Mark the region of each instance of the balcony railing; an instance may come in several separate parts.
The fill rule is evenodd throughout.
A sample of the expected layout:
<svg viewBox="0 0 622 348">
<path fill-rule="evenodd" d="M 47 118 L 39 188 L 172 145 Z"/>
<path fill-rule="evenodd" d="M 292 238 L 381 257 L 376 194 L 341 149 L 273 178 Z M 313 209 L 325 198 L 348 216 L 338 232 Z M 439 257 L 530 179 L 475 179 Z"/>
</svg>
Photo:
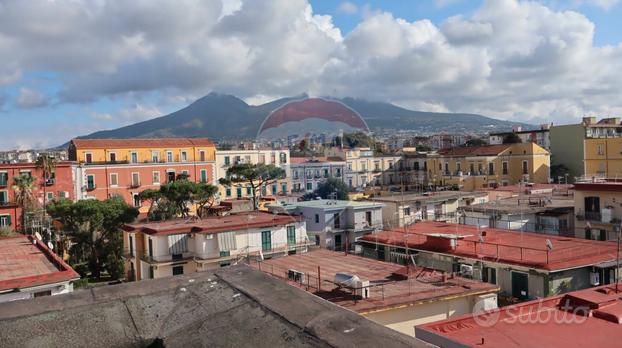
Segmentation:
<svg viewBox="0 0 622 348">
<path fill-rule="evenodd" d="M 1 208 L 14 207 L 18 206 L 16 202 L 15 202 L 3 201 L 5 202 L 0 202 L 0 206 Z"/>
<path fill-rule="evenodd" d="M 141 186 L 140 182 L 133 182 L 130 184 L 130 188 L 137 188 Z"/>
<path fill-rule="evenodd" d="M 591 221 L 601 221 L 602 217 L 601 213 L 599 212 L 585 212 L 585 214 L 584 215 L 586 220 Z"/>
<path fill-rule="evenodd" d="M 87 185 L 86 187 L 86 191 L 92 191 L 96 189 L 98 187 L 94 184 L 90 185 Z"/>
<path fill-rule="evenodd" d="M 45 180 L 45 184 L 46 186 L 50 186 L 55 184 L 55 178 L 49 178 Z"/>
</svg>

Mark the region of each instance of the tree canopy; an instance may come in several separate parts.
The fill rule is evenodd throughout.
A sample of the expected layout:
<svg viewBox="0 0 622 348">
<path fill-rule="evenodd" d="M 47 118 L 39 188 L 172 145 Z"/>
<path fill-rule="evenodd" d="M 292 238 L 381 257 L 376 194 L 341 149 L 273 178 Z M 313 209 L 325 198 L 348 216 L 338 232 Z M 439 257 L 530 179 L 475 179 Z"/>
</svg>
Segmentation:
<svg viewBox="0 0 622 348">
<path fill-rule="evenodd" d="M 302 198 L 308 200 L 318 197 L 324 199 L 329 199 L 348 200 L 348 194 L 349 190 L 347 185 L 343 181 L 336 178 L 328 178 L 326 181 L 319 183 L 316 189 L 313 193 L 307 194 Z"/>
<path fill-rule="evenodd" d="M 505 135 L 503 139 L 503 144 L 509 144 L 518 143 L 522 143 L 522 141 L 520 137 L 515 133 L 510 133 L 506 135 Z"/>
<path fill-rule="evenodd" d="M 205 206 L 214 203 L 214 198 L 218 191 L 217 186 L 201 183 L 192 182 L 186 178 L 188 177 L 179 175 L 176 181 L 162 185 L 159 190 L 148 189 L 143 191 L 139 194 L 141 201 L 151 201 L 148 217 L 153 220 L 166 220 L 174 218 L 178 216 L 184 217 L 188 217 L 190 212 L 189 206 L 195 203 L 197 214 L 201 218 Z"/>
<path fill-rule="evenodd" d="M 123 257 L 123 245 L 121 228 L 124 224 L 133 222 L 138 215 L 138 210 L 127 204 L 122 198 L 116 197 L 102 201 L 96 200 L 81 200 L 74 202 L 67 200 L 62 200 L 48 205 L 47 210 L 51 217 L 60 222 L 66 235 L 70 237 L 73 243 L 70 249 L 70 264 L 80 271 L 82 276 L 86 276 L 86 270 L 94 277 L 99 278 L 104 270 L 115 280 L 123 277 L 124 262 Z"/>
<path fill-rule="evenodd" d="M 472 138 L 474 139 L 469 139 L 465 144 L 464 146 L 466 147 L 470 147 L 483 146 L 488 145 L 488 142 L 485 140 L 481 138 Z"/>
<path fill-rule="evenodd" d="M 227 168 L 226 177 L 219 180 L 220 184 L 229 186 L 233 183 L 246 183 L 251 186 L 252 197 L 254 209 L 258 208 L 257 195 L 258 191 L 262 186 L 271 184 L 280 179 L 285 178 L 286 174 L 283 169 L 272 164 L 260 164 L 240 163 Z"/>
</svg>

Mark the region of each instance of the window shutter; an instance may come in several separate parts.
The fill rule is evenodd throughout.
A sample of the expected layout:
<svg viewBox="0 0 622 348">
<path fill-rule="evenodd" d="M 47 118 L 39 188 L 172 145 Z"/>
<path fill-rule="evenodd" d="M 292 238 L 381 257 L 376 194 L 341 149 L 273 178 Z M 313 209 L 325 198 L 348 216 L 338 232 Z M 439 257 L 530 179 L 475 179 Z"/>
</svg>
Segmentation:
<svg viewBox="0 0 622 348">
<path fill-rule="evenodd" d="M 169 250 L 171 254 L 181 254 L 188 251 L 188 244 L 187 242 L 188 238 L 188 234 L 176 234 L 174 235 L 170 235 L 168 236 L 169 246 Z"/>
<path fill-rule="evenodd" d="M 218 233 L 218 242 L 220 251 L 228 251 L 235 250 L 237 249 L 235 235 L 236 237 L 236 232 L 225 232 L 221 233 Z"/>
</svg>

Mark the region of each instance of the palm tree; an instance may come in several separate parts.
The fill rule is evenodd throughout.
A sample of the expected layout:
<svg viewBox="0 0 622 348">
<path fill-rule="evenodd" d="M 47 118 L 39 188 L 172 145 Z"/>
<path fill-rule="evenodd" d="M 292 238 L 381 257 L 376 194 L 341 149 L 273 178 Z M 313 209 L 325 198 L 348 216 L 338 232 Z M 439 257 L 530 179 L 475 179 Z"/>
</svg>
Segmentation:
<svg viewBox="0 0 622 348">
<path fill-rule="evenodd" d="M 33 192 L 35 185 L 36 178 L 30 175 L 22 174 L 21 176 L 17 176 L 13 177 L 13 183 L 12 187 L 15 192 L 15 200 L 19 207 L 20 206 L 22 210 L 21 215 L 21 222 L 22 230 L 25 231 L 25 223 L 26 209 L 32 208 L 36 203 L 36 199 Z"/>
<path fill-rule="evenodd" d="M 37 159 L 36 166 L 42 170 L 43 174 L 43 212 L 45 215 L 46 209 L 46 200 L 47 202 L 46 189 L 47 183 L 54 173 L 57 165 L 57 160 L 53 157 L 46 154 L 41 154 Z"/>
</svg>

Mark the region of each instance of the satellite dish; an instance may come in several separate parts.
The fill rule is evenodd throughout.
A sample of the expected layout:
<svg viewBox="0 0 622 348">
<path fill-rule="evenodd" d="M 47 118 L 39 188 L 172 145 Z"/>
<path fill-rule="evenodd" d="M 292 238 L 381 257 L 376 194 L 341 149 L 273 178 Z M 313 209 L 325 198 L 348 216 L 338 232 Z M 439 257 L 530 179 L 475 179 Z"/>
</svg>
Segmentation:
<svg viewBox="0 0 622 348">
<path fill-rule="evenodd" d="M 49 249 L 52 250 L 54 250 L 54 247 L 52 243 L 50 242 L 47 243 Z"/>
<path fill-rule="evenodd" d="M 549 250 L 553 250 L 553 245 L 551 241 L 552 240 L 546 239 L 546 245 Z"/>
<path fill-rule="evenodd" d="M 42 239 L 42 237 L 39 232 L 35 232 L 35 238 L 39 240 L 40 242 Z"/>
</svg>

